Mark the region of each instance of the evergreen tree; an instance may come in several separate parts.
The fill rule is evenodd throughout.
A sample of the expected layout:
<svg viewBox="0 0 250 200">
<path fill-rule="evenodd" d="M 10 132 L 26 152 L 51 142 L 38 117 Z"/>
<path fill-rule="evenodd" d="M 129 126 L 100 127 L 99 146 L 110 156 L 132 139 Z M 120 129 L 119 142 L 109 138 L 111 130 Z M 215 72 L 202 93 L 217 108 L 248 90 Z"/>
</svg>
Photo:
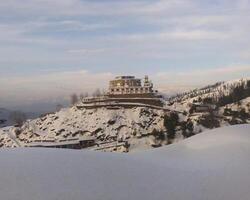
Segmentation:
<svg viewBox="0 0 250 200">
<path fill-rule="evenodd" d="M 174 139 L 176 134 L 176 129 L 175 131 L 177 124 L 178 126 L 179 118 L 179 117 L 177 113 L 171 112 L 169 116 L 167 115 L 165 115 L 164 120 L 164 126 L 166 127 L 167 131 L 167 136 L 168 140 L 170 140 Z"/>
</svg>

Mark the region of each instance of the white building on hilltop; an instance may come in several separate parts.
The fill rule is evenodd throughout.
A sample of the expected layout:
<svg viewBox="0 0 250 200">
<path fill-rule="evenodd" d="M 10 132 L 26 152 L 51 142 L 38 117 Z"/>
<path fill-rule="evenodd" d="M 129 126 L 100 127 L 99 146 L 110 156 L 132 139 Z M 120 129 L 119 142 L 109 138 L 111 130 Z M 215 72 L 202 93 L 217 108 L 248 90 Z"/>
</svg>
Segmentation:
<svg viewBox="0 0 250 200">
<path fill-rule="evenodd" d="M 141 79 L 136 78 L 133 76 L 119 76 L 109 82 L 109 90 L 108 94 L 111 95 L 127 95 L 136 94 L 140 95 L 147 94 L 153 94 L 158 92 L 153 90 L 153 85 L 151 81 L 149 81 L 148 76 L 145 76 L 143 85 L 142 86 Z"/>
<path fill-rule="evenodd" d="M 143 85 L 141 79 L 136 78 L 133 76 L 119 76 L 110 81 L 109 84 L 108 92 L 101 96 L 97 97 L 93 97 L 82 99 L 83 103 L 80 107 L 89 108 L 106 107 L 111 108 L 123 107 L 128 108 L 133 107 L 144 106 L 153 107 L 151 106 L 159 107 L 163 107 L 164 103 L 163 97 L 157 93 L 159 92 L 153 89 L 153 85 L 151 81 L 149 81 L 148 76 L 145 76 L 143 83 Z"/>
</svg>

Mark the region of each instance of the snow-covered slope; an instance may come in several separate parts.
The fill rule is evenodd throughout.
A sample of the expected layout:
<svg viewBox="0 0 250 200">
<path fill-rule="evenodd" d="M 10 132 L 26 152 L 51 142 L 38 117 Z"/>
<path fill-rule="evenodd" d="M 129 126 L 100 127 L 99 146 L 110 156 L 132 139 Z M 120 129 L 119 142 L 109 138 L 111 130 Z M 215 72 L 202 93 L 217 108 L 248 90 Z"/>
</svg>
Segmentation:
<svg viewBox="0 0 250 200">
<path fill-rule="evenodd" d="M 250 125 L 240 125 L 217 129 L 192 137 L 179 143 L 153 150 L 149 150 L 142 153 L 126 154 L 117 154 L 87 151 L 44 149 L 10 149 L 0 150 L 0 158 L 1 162 L 0 175 L 0 195 L 1 199 L 10 200 L 57 200 L 55 199 L 65 200 L 74 199 L 95 200 L 99 199 L 116 200 L 126 200 L 130 199 L 143 200 L 160 200 L 164 199 L 177 200 L 202 200 L 206 199 L 213 200 L 249 200 L 250 196 L 250 159 Z"/>
<path fill-rule="evenodd" d="M 0 136 L 0 146 L 7 147 L 14 146 L 13 141 L 8 139 L 8 133 L 13 134 L 22 146 L 26 146 L 38 141 L 41 142 L 49 141 L 58 142 L 63 141 L 76 140 L 83 137 L 94 138 L 96 146 L 101 147 L 98 149 L 107 150 L 106 145 L 103 149 L 103 144 L 112 146 L 107 151 L 118 151 L 117 144 L 121 142 L 127 145 L 125 148 L 119 149 L 119 151 L 132 151 L 140 149 L 146 149 L 171 143 L 202 132 L 207 129 L 236 124 L 250 123 L 250 79 L 241 79 L 223 83 L 219 83 L 189 92 L 179 96 L 170 99 L 165 109 L 142 107 L 125 108 L 118 105 L 114 107 L 83 108 L 81 104 L 69 108 L 65 108 L 57 112 L 48 114 L 42 117 L 33 120 L 29 120 L 18 130 L 5 131 L 4 135 Z M 196 110 L 196 106 L 205 106 L 209 106 L 202 111 Z M 176 115 L 171 114 L 170 110 Z"/>
<path fill-rule="evenodd" d="M 183 113 L 180 117 L 179 123 L 177 129 L 181 129 L 185 128 L 185 124 L 190 123 L 193 125 L 192 134 L 196 134 L 208 129 L 224 126 L 231 125 L 239 124 L 250 123 L 250 78 L 246 78 L 244 79 L 234 80 L 226 82 L 222 82 L 199 89 L 194 90 L 180 95 L 178 95 L 169 99 L 167 107 L 171 110 L 179 111 Z"/>
<path fill-rule="evenodd" d="M 24 145 L 39 140 L 59 140 L 83 137 L 94 137 L 97 142 L 129 141 L 131 144 L 131 148 L 141 146 L 141 148 L 150 148 L 152 143 L 155 142 L 149 137 L 154 132 L 164 130 L 163 122 L 164 118 L 164 111 L 145 107 L 139 107 L 126 109 L 122 107 L 118 109 L 99 108 L 95 109 L 80 109 L 75 106 L 74 107 L 63 109 L 58 112 L 49 114 L 43 117 L 32 120 L 28 120 L 22 127 L 19 134 L 17 135 L 17 139 Z M 5 147 L 5 139 L 2 142 Z M 139 139 L 143 137 L 148 137 L 145 139 Z M 137 146 L 137 141 L 140 143 Z M 1 142 L 1 135 L 0 137 L 0 144 Z M 9 132 L 13 132 L 11 129 Z"/>
<path fill-rule="evenodd" d="M 203 88 L 192 90 L 192 91 L 181 94 L 178 95 L 170 98 L 170 102 L 174 103 L 177 102 L 188 103 L 193 102 L 193 100 L 203 99 L 209 97 L 214 99 L 215 101 L 222 96 L 229 95 L 232 91 L 232 90 L 238 86 L 242 85 L 246 86 L 247 84 L 250 80 L 250 78 L 241 78 L 243 79 L 232 80 L 225 82 L 219 82 L 212 85 L 207 86 Z"/>
</svg>

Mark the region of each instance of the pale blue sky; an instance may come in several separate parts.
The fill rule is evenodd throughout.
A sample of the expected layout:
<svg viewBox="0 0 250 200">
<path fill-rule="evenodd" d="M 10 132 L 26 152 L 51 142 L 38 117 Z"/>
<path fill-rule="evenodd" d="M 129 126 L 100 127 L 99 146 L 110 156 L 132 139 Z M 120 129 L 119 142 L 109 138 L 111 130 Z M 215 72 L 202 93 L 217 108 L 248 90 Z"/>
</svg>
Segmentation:
<svg viewBox="0 0 250 200">
<path fill-rule="evenodd" d="M 159 88 L 163 91 L 171 93 L 205 85 L 216 81 L 233 79 L 250 76 L 250 0 L 199 0 L 78 0 L 9 0 L 0 2 L 0 88 L 0 106 L 13 105 L 22 102 L 42 101 L 61 98 L 74 91 L 78 92 L 92 89 L 98 87 L 105 87 L 107 80 L 118 74 L 133 74 L 141 77 L 145 74 L 149 74 Z M 82 81 L 78 74 L 83 74 Z M 34 91 L 40 91 L 35 96 Z M 13 102 L 8 102 L 11 97 Z"/>
</svg>

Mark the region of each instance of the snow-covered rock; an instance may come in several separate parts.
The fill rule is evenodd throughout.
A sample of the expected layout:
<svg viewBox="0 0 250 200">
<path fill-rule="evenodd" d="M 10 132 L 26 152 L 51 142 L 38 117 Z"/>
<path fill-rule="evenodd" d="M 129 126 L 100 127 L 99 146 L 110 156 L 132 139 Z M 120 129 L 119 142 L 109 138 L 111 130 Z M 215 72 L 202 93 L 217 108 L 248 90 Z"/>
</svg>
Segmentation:
<svg viewBox="0 0 250 200">
<path fill-rule="evenodd" d="M 115 154 L 99 152 L 87 151 L 48 149 L 41 148 L 34 149 L 30 148 L 20 149 L 4 149 L 0 150 L 1 169 L 0 170 L 0 195 L 1 199 L 10 200 L 42 200 L 46 199 L 53 200 L 59 199 L 64 200 L 75 199 L 94 200 L 98 199 L 119 200 L 135 199 L 138 200 L 160 200 L 165 199 L 178 200 L 182 199 L 189 200 L 201 200 L 205 199 L 214 200 L 249 200 L 250 194 L 250 175 L 249 171 L 250 161 L 250 125 L 239 125 L 215 129 L 190 138 L 179 143 L 152 150 L 139 153 L 125 154 Z"/>
</svg>

